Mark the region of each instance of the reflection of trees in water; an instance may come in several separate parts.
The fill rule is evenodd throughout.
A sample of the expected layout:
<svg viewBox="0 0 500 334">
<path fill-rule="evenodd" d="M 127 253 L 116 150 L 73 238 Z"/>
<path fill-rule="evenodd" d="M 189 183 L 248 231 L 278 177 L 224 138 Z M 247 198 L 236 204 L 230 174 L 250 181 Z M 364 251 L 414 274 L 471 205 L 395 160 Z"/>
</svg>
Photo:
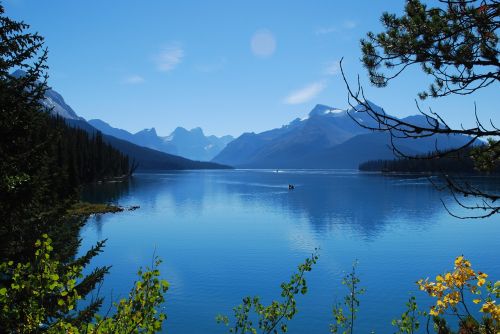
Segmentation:
<svg viewBox="0 0 500 334">
<path fill-rule="evenodd" d="M 238 200 L 239 204 L 246 207 L 277 208 L 296 219 L 306 218 L 314 230 L 319 233 L 339 229 L 349 229 L 368 239 L 372 238 L 384 231 L 388 226 L 396 224 L 413 224 L 415 229 L 420 229 L 433 222 L 435 216 L 444 210 L 440 200 L 450 198 L 447 193 L 437 191 L 425 177 L 419 178 L 400 176 L 387 177 L 375 174 L 319 173 L 309 172 L 300 174 L 296 173 L 268 173 L 260 171 L 194 171 L 182 171 L 159 174 L 140 174 L 128 182 L 95 185 L 85 190 L 90 201 L 99 201 L 103 202 L 116 201 L 122 196 L 129 195 L 142 206 L 156 207 L 167 206 L 173 208 L 178 213 L 201 214 L 206 205 L 231 198 Z M 287 190 L 290 183 L 297 187 L 293 190 Z"/>
<path fill-rule="evenodd" d="M 253 188 L 242 183 L 226 184 L 226 190 L 246 195 L 244 201 L 253 202 L 257 205 L 278 206 L 284 211 L 296 218 L 305 217 L 316 232 L 321 233 L 331 230 L 336 226 L 353 230 L 368 239 L 375 236 L 384 230 L 387 225 L 408 222 L 419 225 L 415 228 L 422 227 L 432 222 L 432 217 L 443 210 L 440 199 L 449 195 L 438 192 L 426 179 L 396 178 L 388 178 L 378 175 L 362 174 L 358 175 L 326 174 L 315 174 L 311 173 L 280 175 L 264 173 L 253 175 L 253 180 L 246 180 L 250 184 L 267 184 L 271 187 L 257 186 Z M 295 183 L 296 189 L 289 191 L 278 191 L 270 186 L 282 184 L 284 188 L 288 182 Z"/>
<path fill-rule="evenodd" d="M 301 193 L 295 193 L 282 201 L 282 205 L 290 207 L 294 213 L 305 215 L 314 229 L 318 232 L 324 232 L 332 229 L 336 226 L 353 230 L 367 238 L 374 237 L 385 229 L 387 225 L 408 222 L 422 227 L 432 222 L 432 217 L 442 210 L 440 199 L 443 194 L 438 192 L 425 180 L 421 181 L 409 180 L 392 180 L 376 175 L 361 175 L 356 177 L 340 178 L 330 178 L 314 182 Z"/>
<path fill-rule="evenodd" d="M 115 182 L 111 182 L 95 183 L 86 185 L 82 188 L 81 197 L 83 201 L 94 203 L 108 203 L 112 202 L 115 203 L 120 198 L 128 194 L 130 190 L 130 187 L 134 185 L 134 178 L 125 181 Z"/>
<path fill-rule="evenodd" d="M 96 232 L 98 241 L 99 240 L 102 240 L 102 232 L 103 224 L 102 215 L 100 214 L 98 214 L 87 220 L 87 224 L 91 224 L 91 225 Z"/>
<path fill-rule="evenodd" d="M 95 184 L 89 186 L 84 189 L 82 197 L 87 201 L 100 203 L 105 202 L 116 202 L 122 197 L 130 195 L 133 196 L 131 205 L 136 205 L 152 207 L 167 205 L 166 202 L 171 202 L 175 208 L 181 210 L 188 207 L 194 211 L 202 209 L 207 186 L 210 181 L 211 176 L 202 171 L 195 172 L 191 171 L 171 171 L 164 173 L 146 173 L 137 175 L 126 182 Z"/>
<path fill-rule="evenodd" d="M 120 198 L 129 194 L 135 183 L 134 178 L 119 182 L 109 182 L 88 184 L 83 187 L 81 191 L 81 200 L 92 203 L 117 203 Z M 100 214 L 88 218 L 85 224 L 92 227 L 95 231 L 99 240 L 102 238 L 103 216 Z"/>
</svg>

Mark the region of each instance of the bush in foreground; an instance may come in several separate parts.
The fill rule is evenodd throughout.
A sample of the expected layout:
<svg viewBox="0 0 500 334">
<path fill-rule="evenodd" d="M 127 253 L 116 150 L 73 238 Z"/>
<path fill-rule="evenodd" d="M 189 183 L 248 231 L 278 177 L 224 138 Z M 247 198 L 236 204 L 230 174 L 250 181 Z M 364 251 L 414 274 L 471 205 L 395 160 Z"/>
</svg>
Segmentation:
<svg viewBox="0 0 500 334">
<path fill-rule="evenodd" d="M 164 295 L 170 285 L 164 280 L 159 279 L 160 274 L 158 267 L 161 261 L 156 258 L 152 267 L 138 272 L 139 279 L 135 283 L 128 296 L 113 304 L 115 310 L 107 310 L 112 316 L 100 316 L 96 314 L 101 303 L 90 309 L 85 308 L 81 311 L 77 311 L 78 302 L 83 298 L 77 287 L 86 284 L 82 271 L 87 262 L 86 260 L 75 261 L 72 265 L 65 265 L 52 257 L 53 250 L 52 241 L 46 234 L 35 245 L 35 256 L 33 262 L 17 263 L 10 261 L 0 264 L 0 274 L 8 283 L 0 287 L 0 316 L 1 332 L 12 333 L 154 333 L 160 331 L 167 315 L 157 310 L 164 301 Z"/>
</svg>

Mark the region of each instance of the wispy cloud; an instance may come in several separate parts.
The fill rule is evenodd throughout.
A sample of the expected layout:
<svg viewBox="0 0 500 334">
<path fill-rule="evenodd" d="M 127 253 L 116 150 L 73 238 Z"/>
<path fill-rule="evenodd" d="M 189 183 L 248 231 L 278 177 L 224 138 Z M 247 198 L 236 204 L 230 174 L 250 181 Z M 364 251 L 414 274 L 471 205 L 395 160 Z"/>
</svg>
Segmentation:
<svg viewBox="0 0 500 334">
<path fill-rule="evenodd" d="M 142 76 L 138 75 L 131 75 L 126 77 L 120 82 L 123 84 L 127 84 L 132 85 L 141 84 L 145 82 L 145 80 Z"/>
<path fill-rule="evenodd" d="M 178 45 L 171 45 L 163 48 L 160 52 L 155 58 L 157 65 L 158 70 L 163 72 L 167 72 L 172 70 L 179 65 L 184 57 L 184 50 Z"/>
<path fill-rule="evenodd" d="M 326 65 L 323 73 L 326 75 L 332 76 L 336 75 L 340 73 L 340 62 L 337 60 L 327 63 Z"/>
<path fill-rule="evenodd" d="M 349 30 L 353 29 L 357 27 L 357 22 L 353 20 L 344 20 L 341 24 L 337 25 L 327 26 L 323 26 L 316 29 L 315 32 L 317 35 L 321 35 L 335 33 L 341 32 L 344 30 Z"/>
<path fill-rule="evenodd" d="M 197 65 L 195 68 L 198 71 L 204 73 L 212 73 L 217 72 L 223 69 L 227 62 L 227 58 L 221 58 L 214 62 Z"/>
<path fill-rule="evenodd" d="M 315 33 L 318 35 L 328 34 L 336 32 L 340 31 L 339 30 L 338 28 L 331 26 L 327 27 L 321 27 L 317 29 L 316 29 Z"/>
<path fill-rule="evenodd" d="M 314 82 L 298 90 L 294 91 L 287 96 L 284 100 L 284 104 L 292 104 L 292 105 L 304 103 L 314 98 L 326 88 L 326 84 L 323 80 L 318 82 Z"/>
<path fill-rule="evenodd" d="M 357 27 L 357 22 L 352 20 L 347 20 L 343 22 L 343 28 L 348 29 L 353 29 Z"/>
</svg>

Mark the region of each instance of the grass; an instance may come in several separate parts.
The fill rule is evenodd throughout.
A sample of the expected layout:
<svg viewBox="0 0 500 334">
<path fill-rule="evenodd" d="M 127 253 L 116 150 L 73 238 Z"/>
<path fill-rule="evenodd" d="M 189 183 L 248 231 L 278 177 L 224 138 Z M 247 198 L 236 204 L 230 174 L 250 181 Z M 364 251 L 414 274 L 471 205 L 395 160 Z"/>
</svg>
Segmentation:
<svg viewBox="0 0 500 334">
<path fill-rule="evenodd" d="M 77 202 L 67 211 L 67 214 L 71 216 L 88 216 L 93 214 L 97 214 L 114 213 L 121 212 L 125 210 L 124 208 L 119 206 L 108 204 L 99 203 Z"/>
</svg>

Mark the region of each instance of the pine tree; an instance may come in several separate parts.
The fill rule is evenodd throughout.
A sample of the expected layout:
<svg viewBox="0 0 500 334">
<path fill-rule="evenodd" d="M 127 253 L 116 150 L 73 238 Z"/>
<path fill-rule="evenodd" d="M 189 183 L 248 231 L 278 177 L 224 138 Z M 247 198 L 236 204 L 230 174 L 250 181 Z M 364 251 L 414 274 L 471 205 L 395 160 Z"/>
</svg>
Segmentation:
<svg viewBox="0 0 500 334">
<path fill-rule="evenodd" d="M 465 95 L 492 84 L 500 82 L 500 67 L 498 43 L 499 39 L 497 30 L 500 26 L 500 3 L 496 0 L 441 0 L 440 6 L 430 7 L 418 0 L 408 0 L 405 7 L 405 14 L 398 18 L 395 14 L 384 13 L 381 19 L 386 31 L 376 34 L 371 32 L 361 41 L 364 65 L 368 69 L 371 82 L 379 87 L 383 87 L 408 67 L 414 65 L 420 65 L 423 71 L 435 79 L 428 90 L 420 93 L 420 98 L 445 96 L 451 94 Z"/>
<path fill-rule="evenodd" d="M 61 273 L 66 272 L 75 265 L 86 266 L 92 258 L 102 250 L 104 242 L 99 243 L 80 258 L 74 258 L 79 244 L 78 235 L 79 229 L 83 223 L 83 218 L 75 217 L 68 217 L 66 213 L 69 207 L 77 198 L 77 190 L 75 186 L 80 182 L 75 174 L 75 151 L 63 140 L 64 132 L 72 131 L 59 120 L 52 118 L 41 102 L 47 87 L 46 62 L 48 49 L 43 49 L 43 38 L 37 34 L 28 32 L 29 26 L 22 22 L 16 22 L 5 16 L 3 8 L 0 4 L 0 139 L 0 214 L 2 218 L 0 226 L 0 262 L 30 262 L 34 260 L 37 240 L 44 234 L 50 235 L 53 240 L 54 258 L 62 264 L 57 270 Z M 109 267 L 101 267 L 96 269 L 77 284 L 74 289 L 81 296 L 87 295 L 95 286 L 101 282 Z M 96 299 L 78 313 L 71 316 L 72 323 L 91 318 L 102 303 L 102 299 Z M 44 307 L 49 318 L 56 314 L 57 306 L 46 298 Z M 0 288 L 10 286 L 12 279 L 5 271 L 0 277 Z M 26 73 L 21 76 L 11 75 L 18 68 Z M 72 132 L 78 137 L 79 131 Z M 73 181 L 68 183 L 71 174 Z M 3 327 L 7 319 L 3 319 Z M 54 122 L 60 125 L 54 127 Z"/>
<path fill-rule="evenodd" d="M 78 230 L 83 223 L 82 218 L 66 218 L 65 214 L 69 205 L 78 198 L 78 186 L 86 183 L 129 174 L 128 157 L 103 141 L 101 133 L 97 132 L 91 136 L 83 130 L 69 127 L 61 117 L 52 117 L 42 102 L 47 88 L 47 49 L 43 49 L 43 38 L 37 34 L 28 32 L 28 25 L 22 22 L 16 22 L 3 15 L 4 11 L 0 5 L 0 35 L 2 39 L 0 50 L 0 141 L 0 212 L 2 219 L 0 226 L 0 260 L 11 258 L 26 260 L 33 256 L 33 245 L 40 235 L 47 233 L 53 238 L 55 247 L 61 250 L 61 256 L 68 258 L 74 255 L 78 244 Z"/>
<path fill-rule="evenodd" d="M 500 27 L 500 2 L 496 0 L 441 0 L 434 6 L 428 6 L 420 0 L 407 0 L 402 16 L 385 12 L 380 19 L 385 29 L 379 33 L 369 32 L 366 38 L 361 40 L 362 61 L 367 69 L 371 83 L 378 87 L 383 87 L 411 67 L 420 66 L 424 73 L 433 79 L 429 88 L 417 94 L 422 100 L 431 97 L 438 98 L 449 95 L 467 95 L 489 86 L 497 86 L 500 82 L 500 56 L 498 31 Z M 476 123 L 468 127 L 452 127 L 435 111 L 424 112 L 417 103 L 418 110 L 424 117 L 425 122 L 415 123 L 394 117 L 381 110 L 376 110 L 369 104 L 359 81 L 356 89 L 351 88 L 342 70 L 349 94 L 350 103 L 359 112 L 364 112 L 377 123 L 372 126 L 358 122 L 353 118 L 360 126 L 371 130 L 388 132 L 391 137 L 391 146 L 396 156 L 413 159 L 434 159 L 453 156 L 460 152 L 469 152 L 469 156 L 475 162 L 475 169 L 492 172 L 500 163 L 500 129 L 491 122 L 483 123 L 478 119 L 476 107 L 471 112 L 476 115 Z M 457 199 L 461 207 L 477 212 L 460 218 L 484 218 L 500 212 L 500 194 L 443 175 L 448 189 L 456 194 L 478 199 L 478 205 L 466 203 Z M 468 136 L 469 140 L 459 148 L 444 151 L 436 145 L 435 152 L 425 157 L 410 156 L 398 147 L 397 143 L 409 139 L 427 138 L 445 135 L 449 136 L 462 135 Z M 478 139 L 492 139 L 485 144 Z"/>
</svg>

